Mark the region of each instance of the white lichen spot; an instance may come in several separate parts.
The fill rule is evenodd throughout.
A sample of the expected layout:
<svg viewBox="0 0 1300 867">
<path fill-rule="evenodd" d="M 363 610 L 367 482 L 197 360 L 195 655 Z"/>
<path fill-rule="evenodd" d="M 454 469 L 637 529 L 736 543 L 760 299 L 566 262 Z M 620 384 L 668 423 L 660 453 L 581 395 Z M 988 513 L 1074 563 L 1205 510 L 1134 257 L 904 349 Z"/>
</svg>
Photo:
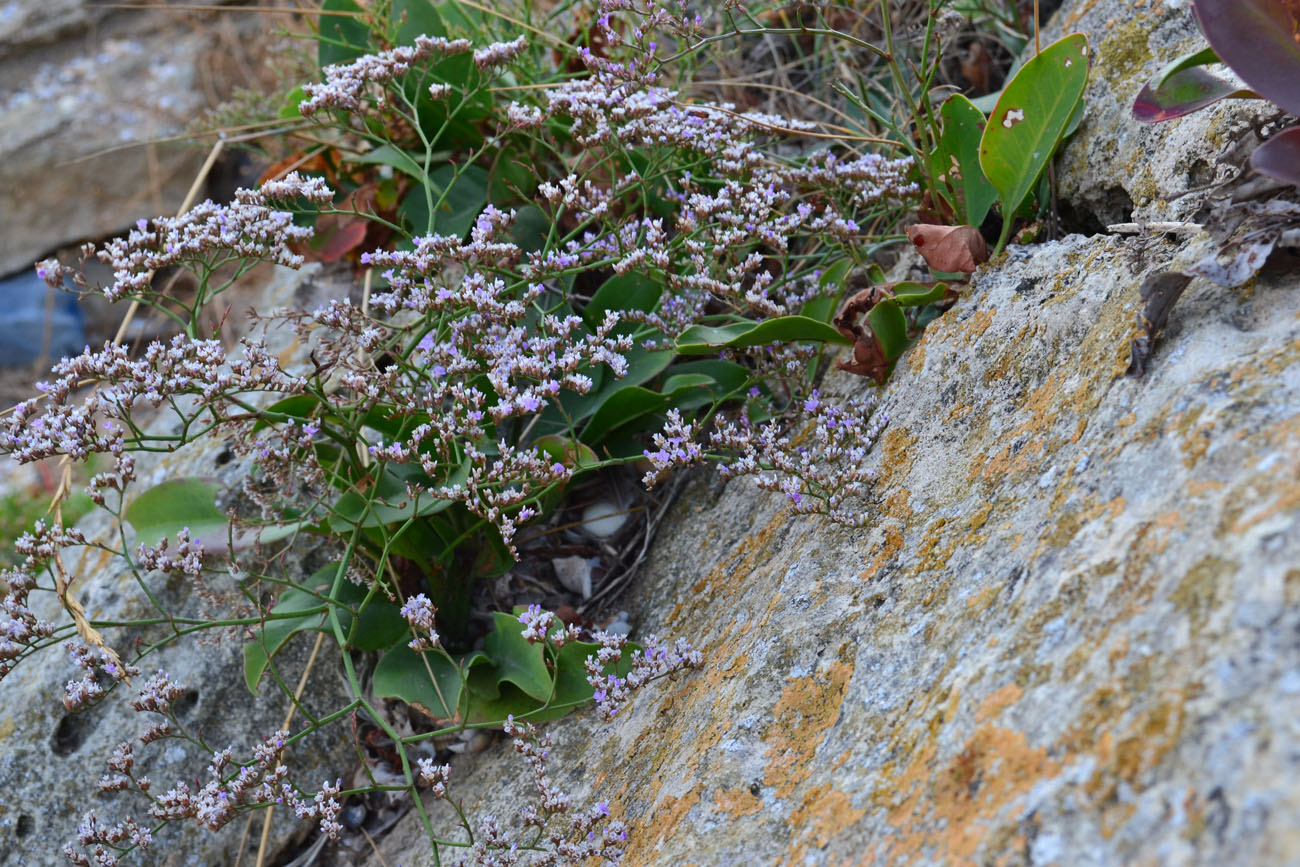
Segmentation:
<svg viewBox="0 0 1300 867">
<path fill-rule="evenodd" d="M 1068 58 L 1066 58 L 1064 62 L 1064 66 L 1068 68 L 1068 67 L 1072 66 L 1072 59 Z"/>
<path fill-rule="evenodd" d="M 1025 116 L 1023 110 L 1019 109 L 1009 109 L 1004 117 L 1002 124 L 1004 127 L 1009 129 L 1018 123 L 1024 120 Z"/>
</svg>

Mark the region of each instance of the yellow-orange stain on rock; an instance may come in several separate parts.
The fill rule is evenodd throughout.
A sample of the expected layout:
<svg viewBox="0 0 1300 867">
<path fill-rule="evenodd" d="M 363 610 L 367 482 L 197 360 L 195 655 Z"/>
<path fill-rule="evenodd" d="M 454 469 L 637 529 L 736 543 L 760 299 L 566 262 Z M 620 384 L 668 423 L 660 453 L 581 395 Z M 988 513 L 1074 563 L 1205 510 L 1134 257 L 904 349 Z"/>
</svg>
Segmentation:
<svg viewBox="0 0 1300 867">
<path fill-rule="evenodd" d="M 765 732 L 763 739 L 768 745 L 764 784 L 774 788 L 777 797 L 786 798 L 814 772 L 813 759 L 826 734 L 836 721 L 853 671 L 852 664 L 837 659 L 825 669 L 787 682 L 773 710 L 775 719 Z"/>
<path fill-rule="evenodd" d="M 882 490 L 888 489 L 894 480 L 904 478 L 910 471 L 916 458 L 917 437 L 903 427 L 888 427 L 880 441 L 883 452 L 879 484 Z"/>
<path fill-rule="evenodd" d="M 752 815 L 759 813 L 763 807 L 763 803 L 760 797 L 753 794 L 747 786 L 734 788 L 720 789 L 715 791 L 713 801 L 714 809 L 734 819 Z"/>
<path fill-rule="evenodd" d="M 889 823 L 898 833 L 890 838 L 883 863 L 928 863 L 962 864 L 971 863 L 985 837 L 993 831 L 998 814 L 1020 802 L 1038 783 L 1059 774 L 1062 762 L 1050 756 L 1045 748 L 1031 746 L 1022 732 L 988 723 L 978 726 L 955 756 L 942 762 L 938 758 L 938 732 L 943 726 L 934 727 L 926 743 L 912 754 L 897 776 L 874 794 L 872 801 L 889 803 Z M 1012 693 L 999 691 L 997 701 L 1006 700 Z"/>
<path fill-rule="evenodd" d="M 983 723 L 995 719 L 1007 708 L 1019 700 L 1023 693 L 1022 687 L 1014 683 L 1009 683 L 989 695 L 981 704 L 976 713 L 976 723 Z"/>
<path fill-rule="evenodd" d="M 691 808 L 700 802 L 700 790 L 698 785 L 680 797 L 669 795 L 662 800 L 649 816 L 638 823 L 638 833 L 629 834 L 629 844 L 623 863 L 627 865 L 645 865 L 657 863 L 655 853 L 662 845 L 665 840 L 671 839 Z"/>
<path fill-rule="evenodd" d="M 827 785 L 816 785 L 806 792 L 799 807 L 792 814 L 789 823 L 794 839 L 785 862 L 790 864 L 802 862 L 810 847 L 819 849 L 824 848 L 837 836 L 857 824 L 867 812 L 864 808 L 854 808 L 848 795 Z"/>
</svg>

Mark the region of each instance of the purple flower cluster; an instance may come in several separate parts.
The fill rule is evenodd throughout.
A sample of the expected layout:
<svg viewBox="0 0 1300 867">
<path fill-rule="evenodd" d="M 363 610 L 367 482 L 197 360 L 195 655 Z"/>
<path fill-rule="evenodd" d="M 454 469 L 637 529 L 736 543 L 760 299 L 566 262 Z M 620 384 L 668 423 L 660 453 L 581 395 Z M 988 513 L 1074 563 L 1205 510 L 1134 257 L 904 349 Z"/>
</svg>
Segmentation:
<svg viewBox="0 0 1300 867">
<path fill-rule="evenodd" d="M 268 202 L 302 197 L 321 204 L 330 201 L 333 192 L 318 178 L 306 179 L 294 173 L 255 190 L 236 190 L 236 202 L 224 206 L 205 200 L 179 217 L 140 220 L 127 237 L 110 241 L 98 254 L 99 259 L 114 269 L 114 284 L 102 292 L 111 301 L 148 294 L 154 271 L 175 265 L 215 267 L 233 254 L 240 258 L 265 260 L 292 267 L 303 265 L 304 258 L 290 250 L 290 245 L 310 239 L 313 230 L 293 225 L 291 213 L 273 209 Z"/>
<path fill-rule="evenodd" d="M 702 446 L 696 441 L 700 428 L 698 424 L 684 422 L 679 411 L 674 409 L 669 411 L 662 433 L 653 434 L 654 450 L 646 450 L 643 454 L 654 468 L 643 476 L 643 483 L 649 486 L 659 483 L 672 470 L 688 467 L 700 461 L 704 454 Z"/>
<path fill-rule="evenodd" d="M 864 499 L 877 475 L 861 465 L 888 420 L 887 415 L 875 413 L 875 399 L 853 400 L 843 409 L 814 393 L 803 402 L 801 419 L 810 420 L 796 436 L 790 436 L 791 423 L 775 419 L 756 426 L 743 414 L 734 420 L 723 419 L 711 439 L 714 445 L 740 455 L 734 462 L 719 467 L 724 476 L 752 475 L 760 488 L 785 493 L 794 512 L 801 514 L 823 514 L 834 522 L 853 527 L 865 526 L 870 520 L 870 512 L 847 508 L 848 502 Z"/>
<path fill-rule="evenodd" d="M 140 673 L 139 669 L 121 662 L 113 652 L 104 647 L 91 647 L 79 638 L 66 643 L 66 647 L 71 661 L 85 673 L 80 680 L 69 681 L 65 686 L 63 704 L 68 711 L 76 711 L 93 704 L 105 696 L 106 692 L 100 680 L 105 679 L 112 683 L 122 681 Z"/>
<path fill-rule="evenodd" d="M 323 110 L 333 110 L 345 113 L 358 113 L 373 104 L 381 108 L 386 99 L 382 86 L 407 73 L 413 65 L 434 57 L 442 58 L 468 51 L 473 46 L 465 39 L 450 40 L 423 35 L 416 38 L 414 46 L 403 46 L 375 54 L 363 56 L 349 63 L 326 66 L 323 71 L 325 78 L 324 84 L 303 84 L 303 91 L 309 98 L 298 106 L 303 117 L 310 117 Z"/>
<path fill-rule="evenodd" d="M 654 680 L 682 670 L 702 667 L 703 655 L 679 638 L 670 649 L 661 645 L 655 635 L 648 635 L 642 642 L 644 648 L 633 651 L 630 661 L 630 670 L 623 676 L 605 672 L 607 668 L 622 659 L 627 642 L 626 636 L 601 633 L 596 634 L 596 640 L 601 646 L 597 653 L 589 656 L 585 662 L 588 683 L 593 687 L 598 716 L 604 720 L 612 720 L 631 700 L 632 694 Z"/>
<path fill-rule="evenodd" d="M 436 610 L 426 595 L 422 593 L 409 598 L 399 611 L 406 620 L 415 636 L 407 645 L 417 652 L 431 649 L 439 645 L 440 637 L 435 628 L 435 619 Z"/>
<path fill-rule="evenodd" d="M 137 562 L 142 569 L 196 577 L 202 574 L 204 550 L 202 543 L 191 539 L 189 527 L 178 530 L 174 554 L 168 555 L 168 539 L 164 538 L 155 546 L 140 544 L 137 550 Z"/>
</svg>

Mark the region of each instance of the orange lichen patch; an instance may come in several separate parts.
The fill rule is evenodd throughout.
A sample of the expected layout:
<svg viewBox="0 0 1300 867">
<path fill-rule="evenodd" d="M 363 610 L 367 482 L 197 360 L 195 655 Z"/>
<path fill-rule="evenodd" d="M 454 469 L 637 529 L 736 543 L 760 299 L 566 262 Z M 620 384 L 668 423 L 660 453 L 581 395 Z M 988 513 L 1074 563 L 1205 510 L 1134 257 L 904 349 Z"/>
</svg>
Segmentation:
<svg viewBox="0 0 1300 867">
<path fill-rule="evenodd" d="M 724 813 L 729 817 L 735 819 L 760 813 L 763 807 L 763 801 L 751 792 L 748 787 L 736 787 L 738 788 L 720 789 L 715 791 L 713 801 L 715 810 Z"/>
<path fill-rule="evenodd" d="M 1135 691 L 1117 683 L 1098 688 L 1078 705 L 1083 709 L 1059 744 L 1068 752 L 1091 755 L 1097 759 L 1097 768 L 1081 790 L 1096 804 L 1102 806 L 1114 803 L 1121 783 L 1141 787 L 1169 753 L 1181 742 L 1186 718 L 1186 690 L 1174 690 L 1163 693 L 1155 704 L 1139 709 L 1130 723 L 1121 729 L 1118 722 L 1133 709 Z"/>
<path fill-rule="evenodd" d="M 1103 517 L 1110 521 L 1122 514 L 1126 505 L 1126 500 L 1120 496 L 1102 503 L 1096 503 L 1080 510 L 1068 512 L 1063 511 L 1059 513 L 1055 526 L 1044 534 L 1034 556 L 1038 557 L 1050 550 L 1058 550 L 1066 546 L 1083 527 L 1093 521 Z"/>
<path fill-rule="evenodd" d="M 888 427 L 881 440 L 881 446 L 883 450 L 883 457 L 880 475 L 880 485 L 889 487 L 893 479 L 904 477 L 909 473 L 916 459 L 915 447 L 918 441 L 916 435 L 901 427 Z"/>
<path fill-rule="evenodd" d="M 895 557 L 901 549 L 903 544 L 903 535 L 900 529 L 896 527 L 888 527 L 885 531 L 885 541 L 865 569 L 858 577 L 863 581 L 869 580 L 875 577 L 883 567 Z"/>
<path fill-rule="evenodd" d="M 1024 691 L 1016 683 L 1009 683 L 989 695 L 981 704 L 976 713 L 976 722 L 981 724 L 994 719 L 1000 715 L 1002 711 L 1019 700 Z"/>
<path fill-rule="evenodd" d="M 654 852 L 660 848 L 665 840 L 672 837 L 692 807 L 700 802 L 700 788 L 696 786 L 680 797 L 669 795 L 659 802 L 651 813 L 636 823 L 640 833 L 631 833 L 629 846 L 625 856 L 624 864 L 635 865 L 655 863 Z"/>
<path fill-rule="evenodd" d="M 857 824 L 866 813 L 865 809 L 854 808 L 850 799 L 847 795 L 826 785 L 813 786 L 806 794 L 800 805 L 791 816 L 789 825 L 796 839 L 791 848 L 785 863 L 801 863 L 809 847 L 824 848 L 838 835 Z"/>
<path fill-rule="evenodd" d="M 814 772 L 813 759 L 827 732 L 836 721 L 853 671 L 852 663 L 836 659 L 824 670 L 788 682 L 773 710 L 774 720 L 764 733 L 763 739 L 768 745 L 764 784 L 775 788 L 777 797 L 786 798 Z"/>
<path fill-rule="evenodd" d="M 994 831 L 996 817 L 1024 798 L 1038 782 L 1054 777 L 1061 769 L 1060 761 L 1049 757 L 1046 749 L 1030 746 L 1022 732 L 985 723 L 976 729 L 958 754 L 943 763 L 937 760 L 937 731 L 923 748 L 914 752 L 906 767 L 887 786 L 876 792 L 872 800 L 892 802 L 888 822 L 899 833 L 891 839 L 884 863 L 964 863 L 972 861 L 985 837 Z"/>
<path fill-rule="evenodd" d="M 973 406 L 966 403 L 956 403 L 950 409 L 947 418 L 947 422 L 954 422 L 963 418 L 969 415 L 973 412 Z"/>
<path fill-rule="evenodd" d="M 1281 513 L 1300 509 L 1300 485 L 1294 484 L 1294 479 L 1300 476 L 1300 463 L 1295 463 L 1288 470 L 1284 470 L 1266 479 L 1260 479 L 1256 487 L 1260 494 L 1256 502 L 1264 501 L 1267 495 L 1276 493 L 1276 498 L 1272 503 L 1264 508 L 1252 511 L 1248 514 L 1240 514 L 1231 522 L 1230 533 L 1240 534 L 1253 526 Z"/>
<path fill-rule="evenodd" d="M 1001 593 L 1002 587 L 998 585 L 990 585 L 981 591 L 976 595 L 967 601 L 968 614 L 973 616 L 980 614 L 993 604 Z"/>
<path fill-rule="evenodd" d="M 914 373 L 920 373 L 924 368 L 927 342 L 925 338 L 927 335 L 923 334 L 922 338 L 911 350 L 908 354 L 908 362 L 910 370 Z"/>
<path fill-rule="evenodd" d="M 961 342 L 965 345 L 973 345 L 991 326 L 995 318 L 996 310 L 992 309 L 982 309 L 976 311 L 966 320 L 960 324 L 961 331 L 964 336 Z"/>
<path fill-rule="evenodd" d="M 967 522 L 967 526 L 970 531 L 974 531 L 983 527 L 992 511 L 993 507 L 993 503 L 987 503 L 975 510 Z"/>
<path fill-rule="evenodd" d="M 789 523 L 789 514 L 777 512 L 763 528 L 745 535 L 733 549 L 730 556 L 722 560 L 694 585 L 689 600 L 677 603 L 666 619 L 669 625 L 675 624 L 684 616 L 707 608 L 709 603 L 720 595 L 727 598 L 739 598 L 745 585 L 751 581 L 751 575 L 761 566 L 771 560 L 771 539 Z"/>
</svg>

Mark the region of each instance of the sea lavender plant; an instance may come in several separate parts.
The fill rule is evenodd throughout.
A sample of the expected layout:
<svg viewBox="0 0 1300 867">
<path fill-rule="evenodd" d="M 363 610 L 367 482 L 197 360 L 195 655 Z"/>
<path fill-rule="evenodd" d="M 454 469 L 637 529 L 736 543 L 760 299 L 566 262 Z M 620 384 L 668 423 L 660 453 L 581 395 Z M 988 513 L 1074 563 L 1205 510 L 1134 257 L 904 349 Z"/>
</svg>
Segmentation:
<svg viewBox="0 0 1300 867">
<path fill-rule="evenodd" d="M 491 614 L 492 631 L 472 631 L 475 583 L 512 567 L 520 528 L 555 510 L 583 475 L 629 463 L 653 482 L 669 470 L 706 460 L 786 494 L 795 510 L 858 526 L 871 518 L 861 502 L 873 477 L 862 464 L 885 419 L 865 400 L 838 407 L 813 388 L 824 342 L 844 342 L 827 321 L 842 290 L 831 266 L 860 259 L 867 226 L 914 196 L 910 161 L 835 149 L 778 152 L 773 143 L 814 131 L 806 121 L 699 102 L 664 83 L 663 46 L 705 38 L 707 23 L 667 5 L 602 2 L 590 36 L 604 48 L 573 53 L 580 75 L 567 77 L 528 36 L 491 41 L 428 33 L 394 45 L 400 19 L 370 19 L 370 43 L 323 67 L 323 82 L 304 86 L 298 109 L 343 163 L 387 167 L 398 210 L 360 209 L 355 175 L 288 175 L 169 220 L 146 222 L 97 253 L 115 272 L 103 295 L 163 308 L 181 332 L 136 354 L 112 343 L 58 363 L 37 396 L 17 406 L 0 429 L 0 449 L 22 461 L 107 455 L 114 463 L 90 482 L 91 498 L 116 518 L 116 539 L 87 539 L 74 530 L 41 523 L 18 543 L 23 567 L 7 573 L 0 676 L 40 649 L 79 636 L 71 651 L 84 676 L 68 686 L 69 708 L 91 706 L 137 675 L 143 658 L 188 635 L 144 579 L 149 572 L 172 574 L 203 588 L 205 627 L 243 634 L 250 690 L 267 674 L 287 693 L 274 657 L 296 631 L 322 631 L 337 644 L 352 703 L 327 719 L 363 717 L 385 737 L 395 759 L 366 761 L 373 789 L 446 797 L 451 772 L 429 746 L 472 727 L 502 727 L 531 766 L 541 803 L 520 817 L 533 836 L 511 844 L 497 822 L 460 816 L 461 840 L 437 834 L 419 797 L 413 797 L 434 850 L 463 847 L 470 863 L 511 863 L 523 853 L 553 864 L 620 858 L 627 832 L 602 803 L 577 813 L 545 772 L 546 740 L 531 725 L 593 701 L 602 720 L 614 719 L 642 686 L 704 664 L 690 645 L 594 632 L 538 608 Z M 343 800 L 370 790 L 327 781 L 310 790 L 293 781 L 286 751 L 325 723 L 273 733 L 244 760 L 206 745 L 171 711 L 180 689 L 159 672 L 136 695 L 136 711 L 163 715 L 137 741 L 181 738 L 212 756 L 205 781 L 155 794 L 127 742 L 110 758 L 105 790 L 137 792 L 153 820 L 220 828 L 240 814 L 281 803 L 335 837 Z M 333 218 L 382 226 L 396 242 L 356 252 L 356 266 L 369 272 L 366 297 L 267 315 L 296 327 L 311 348 L 311 369 L 285 364 L 259 340 L 245 337 L 234 350 L 200 335 L 202 316 L 214 298 L 257 261 L 301 265 L 311 228 Z M 124 662 L 76 600 L 60 552 L 89 544 L 122 558 L 165 628 Z M 140 453 L 173 451 L 203 436 L 223 436 L 251 468 L 242 488 L 221 493 L 196 478 L 138 491 Z M 110 826 L 90 815 L 67 854 L 75 863 L 110 863 L 157 832 L 129 819 Z M 308 579 L 285 580 L 265 566 L 288 537 L 318 535 L 333 561 Z M 199 289 L 183 303 L 154 290 L 153 272 L 174 266 L 193 272 Z M 43 622 L 24 603 L 36 588 L 55 590 L 73 622 Z M 429 718 L 420 731 L 394 723 L 380 699 L 400 698 Z M 381 651 L 368 689 L 353 664 L 354 653 Z M 239 575 L 240 594 L 217 594 L 205 582 L 222 571 Z M 525 70 L 550 86 L 530 91 L 513 85 Z M 51 261 L 40 270 L 61 285 L 69 270 Z M 510 173 L 518 154 L 529 155 L 530 173 Z"/>
</svg>

